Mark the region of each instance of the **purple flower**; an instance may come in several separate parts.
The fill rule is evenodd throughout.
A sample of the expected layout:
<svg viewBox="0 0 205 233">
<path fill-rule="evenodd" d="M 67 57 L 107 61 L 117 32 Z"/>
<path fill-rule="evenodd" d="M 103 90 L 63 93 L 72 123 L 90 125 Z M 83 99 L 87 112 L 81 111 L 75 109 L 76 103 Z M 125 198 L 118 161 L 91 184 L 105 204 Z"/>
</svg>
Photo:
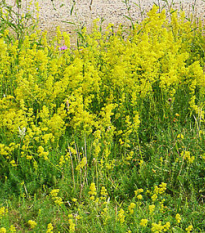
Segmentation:
<svg viewBox="0 0 205 233">
<path fill-rule="evenodd" d="M 67 46 L 63 45 L 65 46 L 59 47 L 60 52 L 61 51 L 68 49 L 67 48 Z"/>
</svg>

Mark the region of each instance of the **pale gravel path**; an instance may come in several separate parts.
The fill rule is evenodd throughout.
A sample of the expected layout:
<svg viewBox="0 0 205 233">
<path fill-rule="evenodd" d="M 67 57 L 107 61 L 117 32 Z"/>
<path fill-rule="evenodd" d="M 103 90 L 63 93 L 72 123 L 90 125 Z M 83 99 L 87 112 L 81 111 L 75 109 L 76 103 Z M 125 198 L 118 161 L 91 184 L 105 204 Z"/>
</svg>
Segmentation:
<svg viewBox="0 0 205 233">
<path fill-rule="evenodd" d="M 123 15 L 128 15 L 127 12 L 126 7 L 122 0 L 92 0 L 92 6 L 90 7 L 91 0 L 75 0 L 76 4 L 72 15 L 70 15 L 70 10 L 73 4 L 73 0 L 53 0 L 54 5 L 56 10 L 52 7 L 51 0 L 36 0 L 39 2 L 40 10 L 40 27 L 43 31 L 45 29 L 50 32 L 55 31 L 56 26 L 60 25 L 62 30 L 71 32 L 76 26 L 72 26 L 71 24 L 64 23 L 61 21 L 66 21 L 75 23 L 78 25 L 86 25 L 89 29 L 92 24 L 93 19 L 98 18 L 104 18 L 105 20 L 103 24 L 105 26 L 109 23 L 113 23 L 117 26 L 119 23 L 128 24 L 129 26 L 129 21 Z M 201 0 L 174 0 L 175 3 L 174 8 L 183 8 L 188 15 L 193 11 L 192 7 L 195 2 L 195 12 L 199 17 L 205 18 L 205 3 Z M 158 2 L 158 0 L 155 1 L 151 0 L 130 0 L 131 11 L 131 17 L 135 20 L 141 20 L 140 9 L 136 5 L 136 4 L 140 5 L 142 12 L 146 12 L 150 9 L 154 2 Z M 7 3 L 14 5 L 15 0 L 6 0 Z M 23 6 L 27 4 L 29 0 L 22 0 Z M 160 0 L 159 0 L 162 7 L 164 3 Z M 64 7 L 60 7 L 61 4 L 64 4 Z M 171 0 L 167 1 L 171 4 Z"/>
</svg>

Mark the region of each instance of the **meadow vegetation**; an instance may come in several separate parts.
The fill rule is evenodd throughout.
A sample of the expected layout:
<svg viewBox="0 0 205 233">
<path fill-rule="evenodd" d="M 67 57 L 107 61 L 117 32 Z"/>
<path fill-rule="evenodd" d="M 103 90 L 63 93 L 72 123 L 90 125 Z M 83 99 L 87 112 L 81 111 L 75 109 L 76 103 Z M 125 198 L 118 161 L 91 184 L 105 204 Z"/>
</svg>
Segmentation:
<svg viewBox="0 0 205 233">
<path fill-rule="evenodd" d="M 114 31 L 114 25 L 109 24 L 106 30 L 101 30 L 97 19 L 91 33 L 87 33 L 85 27 L 80 31 L 77 46 L 71 49 L 69 34 L 57 28 L 55 37 L 48 41 L 46 32 L 30 29 L 25 32 L 23 25 L 30 15 L 18 15 L 18 24 L 12 24 L 10 8 L 1 8 L 0 17 L 0 232 L 77 232 L 156 233 L 165 232 L 176 233 L 205 232 L 205 124 L 204 112 L 205 98 L 204 51 L 205 47 L 204 30 L 201 20 L 193 17 L 186 18 L 184 12 L 170 11 L 170 17 L 167 17 L 165 10 L 160 11 L 155 4 L 143 22 L 133 23 L 130 30 L 121 25 Z"/>
</svg>

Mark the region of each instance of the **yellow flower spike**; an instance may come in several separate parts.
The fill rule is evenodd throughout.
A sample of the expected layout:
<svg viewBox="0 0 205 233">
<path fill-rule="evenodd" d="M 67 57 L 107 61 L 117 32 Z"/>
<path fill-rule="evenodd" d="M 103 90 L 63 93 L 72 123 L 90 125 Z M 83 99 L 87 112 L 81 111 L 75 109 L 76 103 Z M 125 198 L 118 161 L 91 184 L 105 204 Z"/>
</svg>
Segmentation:
<svg viewBox="0 0 205 233">
<path fill-rule="evenodd" d="M 47 227 L 47 229 L 46 233 L 53 233 L 53 229 L 54 229 L 52 224 L 50 222 Z"/>
<path fill-rule="evenodd" d="M 125 216 L 124 213 L 125 213 L 123 209 L 120 209 L 118 213 L 118 221 L 122 224 L 123 224 L 125 220 Z"/>
<path fill-rule="evenodd" d="M 85 157 L 83 157 L 83 158 L 79 163 L 76 168 L 77 171 L 79 171 L 79 170 L 84 168 L 86 166 L 87 162 L 87 158 Z"/>
<path fill-rule="evenodd" d="M 71 233 L 75 232 L 75 222 L 74 224 L 73 219 L 70 219 L 68 220 L 69 224 L 69 232 Z"/>
<path fill-rule="evenodd" d="M 8 213 L 8 209 L 4 207 L 1 207 L 0 210 L 0 218 L 1 220 L 2 216 L 4 216 Z"/>
<path fill-rule="evenodd" d="M 181 222 L 181 216 L 178 214 L 176 214 L 175 218 L 178 224 L 179 223 Z"/>
<path fill-rule="evenodd" d="M 158 193 L 161 194 L 165 192 L 166 190 L 166 188 L 167 184 L 163 182 L 159 185 Z"/>
<path fill-rule="evenodd" d="M 90 191 L 88 192 L 91 197 L 89 198 L 92 200 L 94 200 L 95 197 L 93 197 L 97 195 L 95 184 L 96 183 L 91 183 L 90 187 Z"/>
</svg>

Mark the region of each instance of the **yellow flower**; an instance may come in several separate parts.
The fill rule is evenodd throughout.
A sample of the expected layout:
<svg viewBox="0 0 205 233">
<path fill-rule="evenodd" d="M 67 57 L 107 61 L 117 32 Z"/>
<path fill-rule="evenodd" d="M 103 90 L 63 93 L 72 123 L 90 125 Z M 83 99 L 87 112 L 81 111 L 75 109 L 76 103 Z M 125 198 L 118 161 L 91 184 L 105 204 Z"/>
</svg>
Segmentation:
<svg viewBox="0 0 205 233">
<path fill-rule="evenodd" d="M 194 156 L 190 156 L 190 151 L 183 151 L 181 154 L 181 156 L 185 159 L 183 160 L 187 160 L 189 163 L 193 163 L 195 159 L 195 157 Z"/>
<path fill-rule="evenodd" d="M 36 227 L 37 223 L 35 221 L 31 220 L 29 220 L 28 223 L 31 229 L 34 229 Z"/>
<path fill-rule="evenodd" d="M 156 201 L 158 196 L 155 194 L 151 196 L 152 201 L 155 202 Z"/>
<path fill-rule="evenodd" d="M 161 222 L 157 223 L 159 224 L 153 223 L 152 222 L 152 226 L 151 231 L 155 233 L 158 233 L 163 232 L 164 227 L 161 225 Z"/>
<path fill-rule="evenodd" d="M 11 224 L 9 231 L 10 229 L 10 233 L 15 233 L 16 231 L 15 227 L 12 225 Z"/>
<path fill-rule="evenodd" d="M 68 222 L 69 220 L 69 232 L 75 232 L 75 225 L 73 221 L 73 219 L 69 219 Z"/>
<path fill-rule="evenodd" d="M 15 160 L 11 160 L 13 161 L 10 161 L 10 164 L 14 167 L 18 166 L 17 165 L 15 162 Z"/>
<path fill-rule="evenodd" d="M 47 227 L 47 229 L 46 233 L 53 233 L 53 227 L 51 223 L 49 223 Z"/>
<path fill-rule="evenodd" d="M 140 194 L 141 195 L 137 195 L 137 199 L 140 200 L 144 199 L 142 198 L 144 197 Z"/>
<path fill-rule="evenodd" d="M 72 198 L 72 200 L 75 204 L 77 201 L 77 199 L 76 198 Z"/>
<path fill-rule="evenodd" d="M 176 136 L 178 137 L 176 138 L 180 139 L 184 139 L 184 138 L 183 134 L 180 134 Z"/>
<path fill-rule="evenodd" d="M 193 226 L 191 225 L 189 225 L 186 229 L 187 233 L 189 233 L 193 230 Z"/>
<path fill-rule="evenodd" d="M 144 162 L 143 160 L 140 160 L 139 164 L 141 167 Z"/>
<path fill-rule="evenodd" d="M 171 225 L 170 222 L 167 222 L 164 226 L 164 232 L 168 231 L 169 230 Z"/>
<path fill-rule="evenodd" d="M 6 215 L 8 213 L 8 209 L 4 208 L 6 207 L 1 207 L 0 210 L 0 218 L 1 220 L 2 216 Z"/>
<path fill-rule="evenodd" d="M 119 220 L 121 224 L 123 224 L 125 220 L 124 210 L 122 209 L 120 209 L 118 215 L 118 222 Z"/>
<path fill-rule="evenodd" d="M 6 228 L 2 227 L 1 229 L 0 227 L 0 233 L 6 233 Z"/>
<path fill-rule="evenodd" d="M 130 203 L 129 207 L 128 205 L 128 209 L 131 215 L 132 214 L 134 213 L 134 209 L 136 205 L 135 203 Z"/>
<path fill-rule="evenodd" d="M 88 193 L 92 196 L 93 196 L 97 195 L 95 184 L 96 183 L 91 183 L 90 187 L 90 191 Z"/>
<path fill-rule="evenodd" d="M 103 186 L 101 189 L 101 196 L 107 196 L 108 194 L 106 188 Z"/>
<path fill-rule="evenodd" d="M 155 209 L 155 205 L 149 205 L 149 210 L 151 214 L 153 213 Z"/>
<path fill-rule="evenodd" d="M 136 196 L 144 191 L 143 189 L 139 189 L 134 191 L 135 192 L 135 196 Z"/>
<path fill-rule="evenodd" d="M 178 214 L 177 213 L 175 218 L 178 224 L 179 223 L 181 222 L 181 216 Z"/>
<path fill-rule="evenodd" d="M 59 189 L 53 189 L 50 193 L 51 196 L 53 197 L 57 197 L 58 193 L 59 193 Z"/>
<path fill-rule="evenodd" d="M 163 182 L 159 185 L 158 193 L 161 194 L 165 192 L 166 190 L 166 188 L 167 184 Z"/>
<path fill-rule="evenodd" d="M 141 226 L 146 227 L 148 222 L 148 220 L 146 219 L 141 219 L 140 224 Z"/>
<path fill-rule="evenodd" d="M 76 170 L 84 169 L 83 168 L 85 165 L 86 167 L 87 161 L 86 157 L 83 157 L 83 158 L 79 163 L 76 168 Z"/>
</svg>

